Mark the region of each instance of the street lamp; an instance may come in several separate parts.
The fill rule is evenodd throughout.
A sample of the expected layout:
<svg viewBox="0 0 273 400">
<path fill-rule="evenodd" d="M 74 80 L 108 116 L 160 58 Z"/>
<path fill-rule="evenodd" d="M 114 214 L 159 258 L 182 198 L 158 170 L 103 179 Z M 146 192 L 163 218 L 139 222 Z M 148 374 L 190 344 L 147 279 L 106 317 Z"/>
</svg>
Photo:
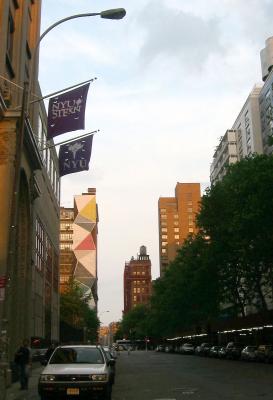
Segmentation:
<svg viewBox="0 0 273 400">
<path fill-rule="evenodd" d="M 62 19 L 56 22 L 47 28 L 42 34 L 39 38 L 33 50 L 33 55 L 31 64 L 30 69 L 30 75 L 29 84 L 26 89 L 27 93 L 27 100 L 26 111 L 28 111 L 29 99 L 29 95 L 31 90 L 31 86 L 33 75 L 33 69 L 36 57 L 37 49 L 38 49 L 43 38 L 53 29 L 59 25 L 65 22 L 70 20 L 75 19 L 86 17 L 100 16 L 102 18 L 107 19 L 118 20 L 123 18 L 126 14 L 126 10 L 123 8 L 118 8 L 114 9 L 110 9 L 102 11 L 98 13 L 90 13 L 76 14 Z M 25 91 L 25 86 L 24 89 Z"/>
</svg>

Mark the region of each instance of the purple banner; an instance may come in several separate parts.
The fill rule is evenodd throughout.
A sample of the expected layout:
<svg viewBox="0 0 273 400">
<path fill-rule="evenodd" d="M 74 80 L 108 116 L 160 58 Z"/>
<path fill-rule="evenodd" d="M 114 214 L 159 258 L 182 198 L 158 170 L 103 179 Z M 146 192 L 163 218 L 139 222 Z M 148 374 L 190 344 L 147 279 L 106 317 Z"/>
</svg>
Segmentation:
<svg viewBox="0 0 273 400">
<path fill-rule="evenodd" d="M 60 146 L 59 155 L 59 169 L 60 177 L 69 174 L 89 170 L 89 164 L 91 155 L 93 135 L 88 136 Z"/>
<path fill-rule="evenodd" d="M 89 87 L 90 83 L 87 84 L 57 96 L 50 99 L 48 109 L 48 121 L 47 138 L 48 140 L 63 133 L 77 130 L 85 128 L 85 113 L 86 101 Z"/>
</svg>

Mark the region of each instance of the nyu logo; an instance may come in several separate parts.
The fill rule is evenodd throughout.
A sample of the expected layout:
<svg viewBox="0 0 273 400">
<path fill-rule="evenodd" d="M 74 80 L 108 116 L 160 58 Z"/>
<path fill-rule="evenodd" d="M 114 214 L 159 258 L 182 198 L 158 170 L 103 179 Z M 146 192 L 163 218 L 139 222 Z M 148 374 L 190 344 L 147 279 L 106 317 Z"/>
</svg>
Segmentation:
<svg viewBox="0 0 273 400">
<path fill-rule="evenodd" d="M 81 112 L 82 104 L 83 102 L 81 98 L 79 98 L 75 100 L 70 100 L 55 102 L 52 105 L 52 111 L 51 113 L 53 121 L 57 118 L 61 118 L 66 117 L 73 114 L 79 113 Z"/>
<path fill-rule="evenodd" d="M 60 146 L 59 157 L 59 171 L 61 176 L 72 173 L 83 171 L 89 169 L 89 163 L 91 155 L 92 143 L 93 135 L 88 136 L 83 139 L 74 141 L 68 144 Z"/>
</svg>

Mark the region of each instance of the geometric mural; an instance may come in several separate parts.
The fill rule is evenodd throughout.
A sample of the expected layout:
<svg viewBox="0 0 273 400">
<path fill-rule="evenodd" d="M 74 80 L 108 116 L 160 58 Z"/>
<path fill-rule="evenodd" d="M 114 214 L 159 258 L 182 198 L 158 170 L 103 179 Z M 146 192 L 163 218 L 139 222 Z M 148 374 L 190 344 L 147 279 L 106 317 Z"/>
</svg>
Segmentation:
<svg viewBox="0 0 273 400">
<path fill-rule="evenodd" d="M 93 194 L 82 194 L 84 195 L 74 196 L 74 210 L 73 237 L 73 243 L 72 247 L 76 260 L 76 266 L 74 272 L 74 278 L 80 286 L 86 295 L 92 295 L 89 304 L 90 308 L 96 308 L 97 298 L 97 251 L 96 247 L 97 239 L 97 213 L 96 196 Z"/>
</svg>

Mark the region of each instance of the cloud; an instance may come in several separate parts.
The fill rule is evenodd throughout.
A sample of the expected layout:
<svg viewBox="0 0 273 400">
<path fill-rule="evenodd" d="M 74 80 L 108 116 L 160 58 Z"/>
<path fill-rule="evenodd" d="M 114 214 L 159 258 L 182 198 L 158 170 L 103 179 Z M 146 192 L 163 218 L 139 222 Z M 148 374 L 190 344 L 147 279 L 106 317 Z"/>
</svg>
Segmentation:
<svg viewBox="0 0 273 400">
<path fill-rule="evenodd" d="M 220 41 L 220 29 L 219 27 L 220 19 L 212 18 L 206 20 L 193 14 L 166 7 L 163 3 L 158 3 L 152 2 L 143 9 L 138 18 L 137 22 L 144 31 L 144 39 L 139 54 L 142 63 L 147 64 L 155 62 L 159 57 L 167 60 L 171 57 L 171 62 L 176 61 L 185 68 L 200 69 L 212 54 L 223 54 L 225 51 Z"/>
</svg>

